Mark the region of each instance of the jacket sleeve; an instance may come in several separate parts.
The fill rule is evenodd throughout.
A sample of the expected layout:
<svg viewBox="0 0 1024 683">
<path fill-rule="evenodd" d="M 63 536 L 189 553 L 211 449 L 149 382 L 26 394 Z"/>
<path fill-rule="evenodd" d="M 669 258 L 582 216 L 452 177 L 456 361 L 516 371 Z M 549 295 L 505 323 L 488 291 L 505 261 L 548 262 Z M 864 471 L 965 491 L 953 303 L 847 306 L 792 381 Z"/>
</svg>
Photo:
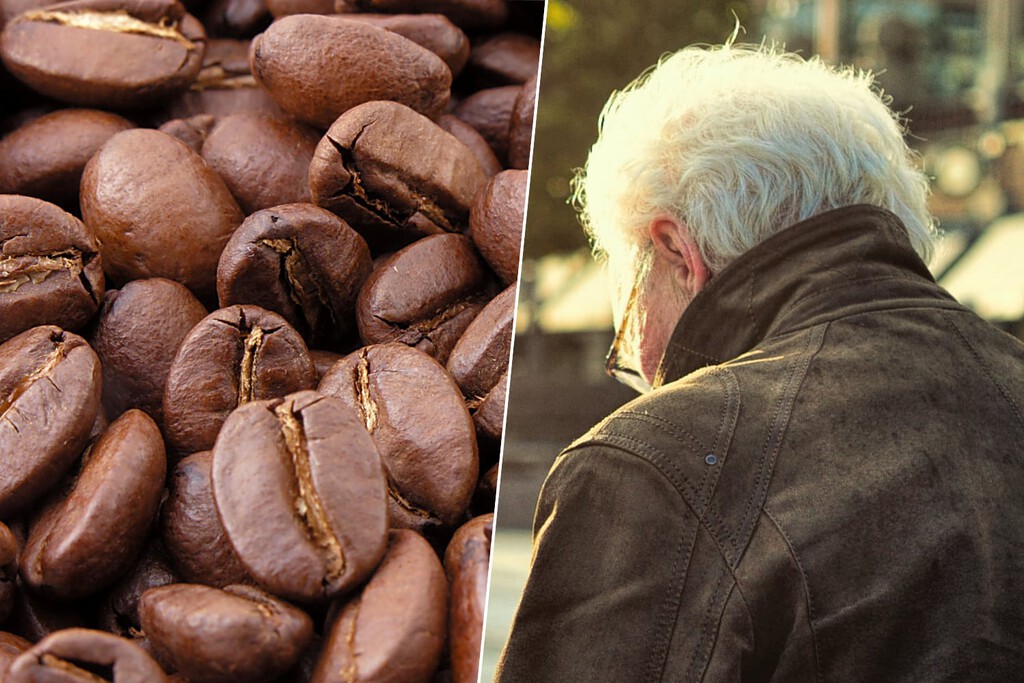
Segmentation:
<svg viewBox="0 0 1024 683">
<path fill-rule="evenodd" d="M 543 486 L 535 517 L 533 557 L 529 577 L 498 667 L 497 681 L 540 683 L 547 681 L 634 681 L 661 680 L 667 652 L 679 612 L 697 520 L 672 483 L 649 461 L 608 445 L 583 445 L 563 454 L 555 464 Z M 688 613 L 701 606 L 689 605 Z"/>
</svg>

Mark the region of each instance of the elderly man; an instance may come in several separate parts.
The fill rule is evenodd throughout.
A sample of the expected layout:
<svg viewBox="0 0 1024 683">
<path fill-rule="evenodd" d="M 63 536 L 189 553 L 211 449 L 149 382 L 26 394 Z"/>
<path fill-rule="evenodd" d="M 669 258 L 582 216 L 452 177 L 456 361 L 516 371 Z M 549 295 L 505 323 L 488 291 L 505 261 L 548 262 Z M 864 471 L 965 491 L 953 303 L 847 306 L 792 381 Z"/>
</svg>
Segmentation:
<svg viewBox="0 0 1024 683">
<path fill-rule="evenodd" d="M 499 681 L 1010 681 L 1024 674 L 1024 346 L 987 324 L 937 285 L 926 268 L 935 230 L 926 206 L 927 183 L 895 117 L 871 87 L 871 77 L 761 47 L 680 50 L 609 102 L 578 190 L 583 219 L 615 285 L 616 335 L 608 370 L 644 393 L 562 452 L 549 474 L 537 508 L 532 569 L 499 669 Z"/>
</svg>

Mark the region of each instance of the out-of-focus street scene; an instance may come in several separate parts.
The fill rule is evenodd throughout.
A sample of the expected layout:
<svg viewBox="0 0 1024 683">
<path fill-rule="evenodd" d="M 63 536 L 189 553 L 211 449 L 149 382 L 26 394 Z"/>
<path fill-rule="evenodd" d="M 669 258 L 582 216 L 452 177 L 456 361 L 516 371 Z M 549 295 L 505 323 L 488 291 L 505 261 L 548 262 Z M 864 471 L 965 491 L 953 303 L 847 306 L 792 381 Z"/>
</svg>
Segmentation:
<svg viewBox="0 0 1024 683">
<path fill-rule="evenodd" d="M 1012 0 L 691 0 L 667 3 L 656 0 L 635 0 L 627 10 L 611 0 L 549 0 L 519 305 L 490 583 L 490 592 L 481 681 L 491 679 L 528 571 L 533 514 L 541 482 L 561 449 L 635 394 L 604 374 L 604 357 L 613 336 L 608 293 L 571 204 L 573 170 L 582 166 L 597 135 L 600 110 L 613 90 L 623 88 L 663 54 L 694 43 L 720 44 L 738 29 L 737 42 L 778 44 L 791 51 L 872 71 L 882 92 L 909 123 L 908 142 L 919 154 L 932 186 L 931 209 L 945 238 L 930 267 L 937 280 L 958 299 L 1009 333 L 1024 339 L 1024 53 L 1024 3 Z"/>
</svg>

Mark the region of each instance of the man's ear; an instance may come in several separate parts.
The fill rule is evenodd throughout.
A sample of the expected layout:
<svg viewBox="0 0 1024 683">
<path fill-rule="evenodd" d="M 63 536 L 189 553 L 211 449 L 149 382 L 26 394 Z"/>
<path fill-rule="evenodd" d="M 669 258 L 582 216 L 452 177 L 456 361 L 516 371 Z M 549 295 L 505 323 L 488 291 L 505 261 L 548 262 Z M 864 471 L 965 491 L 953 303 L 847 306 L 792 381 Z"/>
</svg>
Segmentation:
<svg viewBox="0 0 1024 683">
<path fill-rule="evenodd" d="M 692 238 L 686 226 L 673 218 L 663 216 L 653 220 L 650 225 L 650 233 L 653 244 L 660 256 L 666 260 L 678 284 L 693 297 L 702 289 L 710 277 L 709 269 L 695 242 Z"/>
</svg>

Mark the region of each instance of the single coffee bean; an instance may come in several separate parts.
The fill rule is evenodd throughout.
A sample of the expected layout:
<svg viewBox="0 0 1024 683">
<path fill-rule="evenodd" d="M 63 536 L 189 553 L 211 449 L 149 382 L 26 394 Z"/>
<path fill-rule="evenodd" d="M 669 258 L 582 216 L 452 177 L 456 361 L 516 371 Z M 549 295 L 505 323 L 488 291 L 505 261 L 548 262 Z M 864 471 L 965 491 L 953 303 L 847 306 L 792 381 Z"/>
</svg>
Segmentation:
<svg viewBox="0 0 1024 683">
<path fill-rule="evenodd" d="M 274 680 L 296 663 L 313 636 L 312 620 L 305 612 L 254 587 L 235 585 L 221 589 L 195 584 L 175 584 L 151 589 L 142 596 L 139 606 L 139 614 L 144 631 L 154 646 L 182 674 L 194 683 L 259 683 Z"/>
<path fill-rule="evenodd" d="M 500 161 L 504 162 L 508 159 L 509 143 L 509 128 L 515 101 L 521 89 L 520 85 L 508 85 L 480 90 L 468 96 L 457 105 L 451 113 L 473 127 L 485 138 Z"/>
<path fill-rule="evenodd" d="M 493 443 L 499 443 L 501 439 L 508 391 L 508 374 L 501 376 L 499 380 L 479 405 L 473 413 L 474 421 L 478 434 L 482 440 L 488 440 Z"/>
<path fill-rule="evenodd" d="M 515 100 L 509 126 L 509 164 L 511 168 L 520 169 L 528 169 L 530 160 L 538 82 L 535 76 L 523 84 L 521 91 Z"/>
<path fill-rule="evenodd" d="M 391 526 L 426 532 L 437 526 L 454 526 L 462 520 L 471 498 L 478 474 L 478 458 L 474 428 L 460 391 L 443 367 L 427 354 L 402 344 L 370 345 L 349 355 L 332 367 L 320 382 L 318 391 L 338 398 L 359 415 L 379 450 L 387 478 Z"/>
<path fill-rule="evenodd" d="M 441 14 L 389 14 L 353 13 L 345 15 L 345 18 L 364 22 L 393 32 L 411 40 L 434 53 L 442 59 L 450 69 L 453 78 L 457 77 L 466 64 L 470 54 L 470 42 L 465 33 L 449 20 Z"/>
<path fill-rule="evenodd" d="M 117 416 L 130 408 L 138 408 L 149 414 L 159 426 L 163 424 L 163 395 L 171 366 L 179 347 L 191 329 L 207 315 L 206 310 L 185 286 L 160 277 L 129 282 L 120 289 L 107 292 L 89 340 L 101 361 L 103 376 L 103 405 L 110 415 Z"/>
<path fill-rule="evenodd" d="M 343 112 L 359 104 L 375 100 L 394 100 L 430 117 L 440 116 L 450 97 L 451 73 L 446 64 L 434 53 L 395 33 L 361 22 L 338 17 L 303 14 L 281 18 L 253 40 L 250 52 L 250 66 L 256 79 L 285 111 L 298 119 L 325 129 Z"/>
<path fill-rule="evenodd" d="M 203 144 L 207 135 L 216 123 L 216 117 L 209 114 L 198 114 L 189 118 L 179 119 L 174 119 L 167 121 L 160 126 L 158 130 L 182 141 L 195 153 L 201 154 Z"/>
<path fill-rule="evenodd" d="M 467 399 L 467 405 L 474 418 L 477 411 L 507 374 L 513 330 L 512 326 L 515 307 L 515 285 L 511 285 L 489 302 L 470 324 L 453 349 L 447 363 L 447 369 Z"/>
<path fill-rule="evenodd" d="M 0 345 L 0 454 L 0 518 L 7 519 L 27 510 L 28 506 L 59 481 L 81 454 L 100 408 L 101 378 L 99 360 L 84 339 L 53 326 L 42 326 L 28 330 Z"/>
<path fill-rule="evenodd" d="M 72 599 L 93 594 L 110 585 L 128 570 L 142 549 L 159 507 L 166 470 L 164 445 L 159 429 L 149 416 L 138 410 L 130 410 L 117 419 L 83 457 L 83 464 L 69 491 L 54 497 L 30 527 L 28 539 L 19 561 L 21 576 L 30 587 L 49 596 Z"/>
<path fill-rule="evenodd" d="M 32 647 L 31 642 L 15 634 L 7 632 L 0 632 L 0 675 L 5 675 L 11 663 L 23 652 Z"/>
<path fill-rule="evenodd" d="M 116 683 L 163 683 L 167 678 L 158 664 L 137 645 L 126 639 L 104 632 L 87 629 L 74 628 L 56 632 L 43 639 L 12 662 L 6 680 L 10 683 L 34 683 L 38 681 L 59 681 L 67 683 L 109 681 Z"/>
<path fill-rule="evenodd" d="M 468 213 L 477 192 L 487 181 L 482 169 L 468 148 L 433 122 L 405 106 L 392 102 L 370 102 L 351 109 L 337 119 L 318 145 L 309 170 L 309 183 L 314 202 L 338 214 L 363 235 L 374 250 L 406 244 L 425 235 L 463 231 L 468 223 Z"/>
<path fill-rule="evenodd" d="M 457 117 L 449 114 L 443 114 L 438 121 L 438 125 L 468 147 L 480 164 L 487 178 L 491 177 L 503 169 L 501 165 L 490 146 L 477 130 Z"/>
<path fill-rule="evenodd" d="M 312 679 L 312 683 L 333 683 L 340 680 L 353 683 L 429 683 L 438 667 L 444 646 L 448 587 L 443 568 L 435 552 L 421 536 L 409 530 L 394 530 L 390 533 L 388 549 L 379 567 L 359 594 L 348 601 L 334 621 L 326 638 L 322 655 Z M 340 679 L 338 672 L 348 672 Z"/>
<path fill-rule="evenodd" d="M 382 12 L 393 13 L 416 12 L 434 12 L 446 15 L 451 21 L 465 30 L 485 30 L 500 27 L 508 18 L 508 9 L 505 0 L 335 0 L 335 11 L 340 13 L 347 12 Z"/>
<path fill-rule="evenodd" d="M 110 113 L 89 109 L 68 109 L 53 112 L 35 119 L 0 140 L 0 193 L 28 195 L 52 202 L 72 211 L 77 208 L 81 176 L 86 163 L 110 137 L 117 133 L 135 127 L 130 121 Z"/>
<path fill-rule="evenodd" d="M 372 270 L 370 253 L 365 241 L 341 219 L 326 210 L 310 204 L 287 204 L 256 212 L 247 218 L 225 246 L 218 267 L 218 292 L 221 306 L 236 304 L 254 304 L 280 314 L 312 344 L 337 348 L 349 343 L 355 332 L 355 303 L 359 290 Z"/>
<path fill-rule="evenodd" d="M 242 213 L 224 182 L 202 159 L 179 140 L 155 130 L 137 129 L 120 133 L 111 138 L 88 163 L 83 175 L 80 199 L 84 223 L 99 237 L 104 270 L 118 283 L 150 277 L 166 277 L 184 284 L 202 300 L 213 299 L 217 260 L 227 240 L 243 219 Z"/>
<path fill-rule="evenodd" d="M 115 108 L 151 105 L 188 87 L 200 69 L 206 38 L 202 25 L 174 0 L 73 0 L 57 7 L 49 6 L 24 12 L 10 21 L 0 37 L 0 55 L 9 71 L 36 91 L 59 100 L 80 105 Z"/>
<path fill-rule="evenodd" d="M 445 552 L 444 563 L 450 586 L 449 619 L 449 647 L 454 683 L 475 683 L 478 679 L 478 669 L 483 630 L 483 618 L 486 601 L 487 576 L 490 556 L 491 529 L 493 522 L 493 514 L 486 514 L 472 519 L 460 528 L 452 538 Z"/>
<path fill-rule="evenodd" d="M 400 250 L 376 267 L 359 293 L 357 304 L 357 320 L 361 337 L 366 344 L 396 341 L 420 349 L 444 363 L 455 343 L 492 294 L 491 285 L 482 263 L 468 238 L 462 235 L 446 234 L 428 237 Z"/>
<path fill-rule="evenodd" d="M 257 401 L 238 407 L 226 421 L 214 447 L 212 477 L 215 503 L 230 542 L 248 571 L 265 589 L 287 598 L 307 602 L 329 600 L 364 580 L 378 564 L 385 550 L 387 534 L 387 492 L 378 450 L 356 414 L 337 399 L 308 391 L 269 401 Z"/>
<path fill-rule="evenodd" d="M 202 146 L 202 155 L 207 164 L 222 177 L 246 215 L 259 210 L 283 204 L 310 201 L 308 178 L 308 168 L 320 138 L 319 133 L 299 123 L 258 113 L 241 113 L 219 118 L 207 135 Z"/>
<path fill-rule="evenodd" d="M 97 622 L 102 629 L 120 636 L 133 640 L 152 655 L 151 646 L 142 629 L 138 613 L 139 602 L 142 595 L 151 588 L 176 583 L 180 580 L 173 570 L 162 546 L 157 542 L 151 542 L 131 570 L 103 595 L 99 603 Z"/>
<path fill-rule="evenodd" d="M 17 195 L 0 195 L 0 343 L 37 325 L 52 324 L 71 330 L 82 328 L 95 313 L 103 295 L 105 283 L 99 251 L 100 247 L 93 233 L 78 219 L 55 205 L 35 198 Z"/>
<path fill-rule="evenodd" d="M 16 588 L 17 568 L 17 559 L 20 548 L 18 540 L 7 525 L 0 522 L 0 623 L 5 623 L 14 609 Z M 0 665 L 0 672 L 4 671 L 2 665 Z"/>
<path fill-rule="evenodd" d="M 165 436 L 175 452 L 182 455 L 212 448 L 222 424 L 232 410 L 246 402 L 278 397 L 316 385 L 316 372 L 306 346 L 300 335 L 279 315 L 256 306 L 232 306 L 213 312 L 194 327 L 182 343 L 169 371 L 164 397 Z"/>
<path fill-rule="evenodd" d="M 526 204 L 526 192 L 529 176 L 526 170 L 506 170 L 494 176 L 476 198 L 470 220 L 470 236 L 483 257 L 499 276 L 504 284 L 509 285 L 516 281 L 518 273 Z"/>
<path fill-rule="evenodd" d="M 537 38 L 519 33 L 506 32 L 492 36 L 474 45 L 469 57 L 466 74 L 481 88 L 523 83 L 535 76 L 538 71 L 541 44 Z"/>
<path fill-rule="evenodd" d="M 184 581 L 221 587 L 238 583 L 247 583 L 252 581 L 229 542 L 217 513 L 213 496 L 211 478 L 212 452 L 205 451 L 183 458 L 175 467 L 170 479 L 168 495 L 161 512 L 161 536 L 173 563 Z"/>
</svg>

